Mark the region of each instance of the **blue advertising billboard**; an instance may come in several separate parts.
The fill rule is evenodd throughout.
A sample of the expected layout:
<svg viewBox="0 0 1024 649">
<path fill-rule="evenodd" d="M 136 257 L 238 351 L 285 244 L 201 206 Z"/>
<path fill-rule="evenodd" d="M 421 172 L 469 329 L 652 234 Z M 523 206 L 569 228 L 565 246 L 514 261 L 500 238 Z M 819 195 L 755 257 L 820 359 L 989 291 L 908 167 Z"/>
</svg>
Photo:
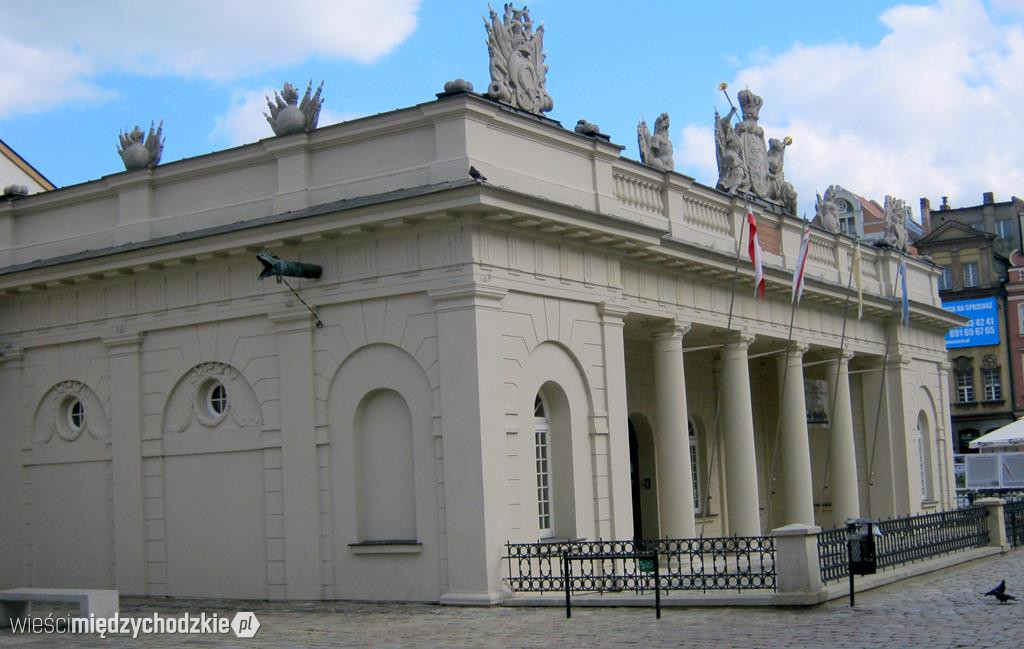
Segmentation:
<svg viewBox="0 0 1024 649">
<path fill-rule="evenodd" d="M 1000 338 L 1000 327 L 997 303 L 995 297 L 968 300 L 944 302 L 942 308 L 971 319 L 965 326 L 952 329 L 947 332 L 945 339 L 947 349 L 995 345 L 999 344 Z"/>
</svg>

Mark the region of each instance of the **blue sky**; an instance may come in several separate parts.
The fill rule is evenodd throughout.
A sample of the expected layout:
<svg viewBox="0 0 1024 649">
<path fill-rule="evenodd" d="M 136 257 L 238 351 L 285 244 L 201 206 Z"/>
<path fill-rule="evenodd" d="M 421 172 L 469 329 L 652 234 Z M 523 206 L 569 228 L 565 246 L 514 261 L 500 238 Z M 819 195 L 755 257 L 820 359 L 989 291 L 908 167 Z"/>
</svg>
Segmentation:
<svg viewBox="0 0 1024 649">
<path fill-rule="evenodd" d="M 889 192 L 916 205 L 918 197 L 950 195 L 954 205 L 977 204 L 983 191 L 995 191 L 998 201 L 1024 191 L 1024 152 L 1015 151 L 1024 131 L 1015 107 L 1024 105 L 1024 0 L 947 0 L 907 3 L 860 0 L 853 2 L 577 2 L 541 0 L 528 3 L 535 23 L 545 22 L 549 93 L 556 104 L 550 116 L 571 128 L 580 117 L 597 123 L 635 159 L 637 117 L 670 112 L 677 170 L 712 185 L 716 179 L 711 124 L 714 108 L 728 109 L 716 85 L 727 80 L 733 94 L 746 84 L 765 98 L 761 119 L 769 136 L 793 135 L 785 169 L 800 193 L 801 209 L 813 213 L 813 194 L 836 182 L 879 201 Z M 325 81 L 325 122 L 382 112 L 431 100 L 447 80 L 463 76 L 483 92 L 489 80 L 484 28 L 487 2 L 444 0 L 294 0 L 290 3 L 232 0 L 214 3 L 185 0 L 174 4 L 8 0 L 0 35 L 0 54 L 13 74 L 0 105 L 0 137 L 58 185 L 71 185 L 123 170 L 115 149 L 119 129 L 164 119 L 165 162 L 207 153 L 272 135 L 261 114 L 263 94 L 285 82 Z"/>
</svg>

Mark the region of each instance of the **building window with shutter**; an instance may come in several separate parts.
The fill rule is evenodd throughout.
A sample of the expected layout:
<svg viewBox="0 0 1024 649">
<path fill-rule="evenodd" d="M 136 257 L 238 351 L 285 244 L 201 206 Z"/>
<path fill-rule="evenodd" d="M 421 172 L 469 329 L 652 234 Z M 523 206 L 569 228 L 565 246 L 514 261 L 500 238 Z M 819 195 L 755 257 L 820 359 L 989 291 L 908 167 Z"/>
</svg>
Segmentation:
<svg viewBox="0 0 1024 649">
<path fill-rule="evenodd" d="M 1000 368 L 993 354 L 989 354 L 984 357 L 982 365 L 983 395 L 985 401 L 1002 401 L 1001 380 Z"/>
<path fill-rule="evenodd" d="M 963 265 L 963 284 L 965 288 L 976 287 L 978 286 L 978 262 L 968 262 Z"/>
<path fill-rule="evenodd" d="M 965 357 L 960 357 L 954 360 L 954 371 L 957 401 L 962 403 L 974 401 L 973 367 L 969 358 Z"/>
</svg>

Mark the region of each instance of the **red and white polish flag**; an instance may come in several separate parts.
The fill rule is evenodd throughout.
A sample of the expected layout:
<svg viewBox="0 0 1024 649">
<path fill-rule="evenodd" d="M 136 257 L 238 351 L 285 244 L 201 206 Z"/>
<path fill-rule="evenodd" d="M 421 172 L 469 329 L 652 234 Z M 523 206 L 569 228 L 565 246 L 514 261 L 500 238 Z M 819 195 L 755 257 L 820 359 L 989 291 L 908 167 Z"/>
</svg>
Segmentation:
<svg viewBox="0 0 1024 649">
<path fill-rule="evenodd" d="M 799 252 L 796 261 L 796 265 L 794 271 L 791 302 L 799 303 L 804 287 L 804 277 L 807 258 L 809 252 L 810 232 L 809 225 L 805 219 Z"/>
<path fill-rule="evenodd" d="M 754 269 L 755 277 L 755 296 L 765 297 L 766 284 L 763 275 L 762 256 L 761 247 L 757 230 L 756 221 L 751 209 L 747 212 L 747 222 L 749 227 L 748 246 L 748 252 Z"/>
</svg>

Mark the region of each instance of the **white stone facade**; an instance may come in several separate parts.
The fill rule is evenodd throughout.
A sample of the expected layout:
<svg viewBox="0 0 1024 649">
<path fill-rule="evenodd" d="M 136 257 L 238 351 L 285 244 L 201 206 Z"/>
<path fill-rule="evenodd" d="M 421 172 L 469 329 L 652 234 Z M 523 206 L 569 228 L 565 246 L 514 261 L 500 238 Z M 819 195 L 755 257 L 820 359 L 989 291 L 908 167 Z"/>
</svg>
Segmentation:
<svg viewBox="0 0 1024 649">
<path fill-rule="evenodd" d="M 501 600 L 503 543 L 552 538 L 633 538 L 635 520 L 645 536 L 757 534 L 792 522 L 830 527 L 850 512 L 886 516 L 954 506 L 943 331 L 959 320 L 941 310 L 933 266 L 908 260 L 912 327 L 902 330 L 892 290 L 898 260 L 892 252 L 864 249 L 865 316 L 844 319 L 852 239 L 814 231 L 807 282 L 788 352 L 789 286 L 802 225 L 765 206 L 755 207 L 764 239 L 768 300 L 755 302 L 746 251 L 743 202 L 677 173 L 658 172 L 620 157 L 618 147 L 469 94 L 457 94 L 415 107 L 49 192 L 0 206 L 0 521 L 0 585 L 115 587 L 125 594 L 286 599 L 356 598 L 491 603 Z M 325 325 L 321 329 L 282 284 L 257 280 L 256 250 L 323 266 L 322 280 L 293 280 Z M 803 403 L 805 378 L 838 383 L 832 426 L 807 426 Z M 549 530 L 542 529 L 537 489 L 539 431 L 547 434 Z M 921 452 L 913 435 L 922 412 L 926 426 Z M 631 428 L 635 439 L 637 494 L 631 480 Z M 465 175 L 472 164 L 490 179 L 478 184 Z M 732 290 L 737 245 L 745 252 Z M 698 469 L 695 503 L 690 452 Z M 539 393 L 546 417 L 534 417 Z"/>
</svg>

